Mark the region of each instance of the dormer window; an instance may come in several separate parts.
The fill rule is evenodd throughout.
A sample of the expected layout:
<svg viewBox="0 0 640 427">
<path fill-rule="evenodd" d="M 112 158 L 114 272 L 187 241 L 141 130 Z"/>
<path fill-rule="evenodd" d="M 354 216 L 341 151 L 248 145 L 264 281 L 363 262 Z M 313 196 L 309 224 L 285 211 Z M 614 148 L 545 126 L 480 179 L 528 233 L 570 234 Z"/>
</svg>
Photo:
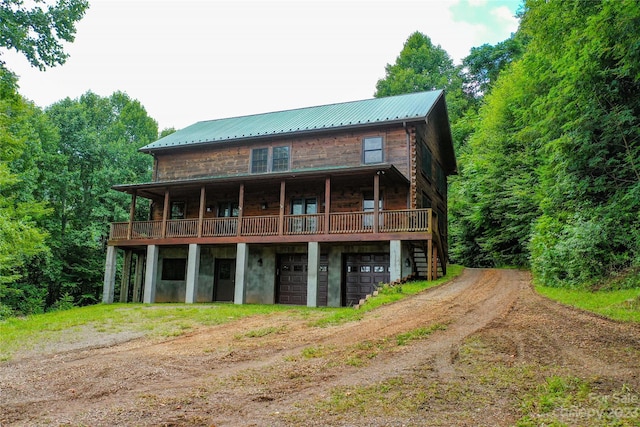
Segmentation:
<svg viewBox="0 0 640 427">
<path fill-rule="evenodd" d="M 383 137 L 367 137 L 363 139 L 363 164 L 374 164 L 383 162 Z"/>
</svg>

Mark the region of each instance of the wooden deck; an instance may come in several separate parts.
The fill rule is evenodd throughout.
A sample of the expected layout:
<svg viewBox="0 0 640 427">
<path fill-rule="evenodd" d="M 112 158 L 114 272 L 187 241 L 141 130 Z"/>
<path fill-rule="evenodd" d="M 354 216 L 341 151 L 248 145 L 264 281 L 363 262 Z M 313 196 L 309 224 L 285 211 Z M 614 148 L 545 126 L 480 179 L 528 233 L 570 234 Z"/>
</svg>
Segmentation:
<svg viewBox="0 0 640 427">
<path fill-rule="evenodd" d="M 204 239 L 210 242 L 217 240 L 228 242 L 235 237 L 239 241 L 247 239 L 273 236 L 275 241 L 299 240 L 299 238 L 324 237 L 318 240 L 337 240 L 329 236 L 348 239 L 348 235 L 374 235 L 384 238 L 380 234 L 393 235 L 411 233 L 419 233 L 422 239 L 432 232 L 437 219 L 431 209 L 380 211 L 377 220 L 373 212 L 331 213 L 327 214 L 251 216 L 227 218 L 204 218 L 158 221 L 112 222 L 109 239 L 111 244 L 131 243 L 151 240 L 182 239 Z"/>
</svg>

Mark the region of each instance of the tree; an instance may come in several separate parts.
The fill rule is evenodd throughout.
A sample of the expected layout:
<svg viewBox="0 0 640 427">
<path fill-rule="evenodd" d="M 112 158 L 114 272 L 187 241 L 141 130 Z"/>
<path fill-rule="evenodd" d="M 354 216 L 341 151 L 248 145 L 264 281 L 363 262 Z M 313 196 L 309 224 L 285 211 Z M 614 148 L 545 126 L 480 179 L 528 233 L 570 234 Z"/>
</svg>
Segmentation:
<svg viewBox="0 0 640 427">
<path fill-rule="evenodd" d="M 47 215 L 48 211 L 43 203 L 34 200 L 32 193 L 38 169 L 38 150 L 40 146 L 40 135 L 42 114 L 39 109 L 26 101 L 16 92 L 15 76 L 0 67 L 0 316 L 14 308 L 13 302 L 23 297 L 24 293 L 20 286 L 16 286 L 16 282 L 21 278 L 23 265 L 32 257 L 47 250 L 45 240 L 47 233 L 38 225 L 38 221 Z"/>
<path fill-rule="evenodd" d="M 13 49 L 25 55 L 31 65 L 42 70 L 65 62 L 68 56 L 64 51 L 62 41 L 73 42 L 76 33 L 75 23 L 83 17 L 88 5 L 87 0 L 59 0 L 53 5 L 47 5 L 45 0 L 32 0 L 32 8 L 25 8 L 23 0 L 3 0 L 0 4 L 0 47 L 7 49 Z M 4 68 L 4 62 L 0 59 L 0 67 Z M 45 5 L 44 9 L 39 5 Z"/>
<path fill-rule="evenodd" d="M 463 65 L 466 70 L 465 82 L 466 91 L 476 98 L 481 98 L 484 94 L 488 93 L 493 84 L 497 81 L 500 72 L 506 69 L 508 65 L 521 56 L 523 51 L 523 46 L 522 37 L 514 35 L 508 39 L 493 46 L 488 44 L 472 48 L 469 55 L 463 61 Z"/>
<path fill-rule="evenodd" d="M 98 300 L 101 289 L 100 285 L 104 267 L 104 255 L 109 222 L 128 220 L 129 199 L 126 194 L 111 191 L 111 185 L 150 180 L 152 166 L 149 157 L 137 151 L 140 147 L 157 139 L 158 133 L 157 123 L 149 117 L 141 104 L 119 91 L 105 98 L 89 92 L 74 100 L 67 98 L 46 109 L 47 116 L 58 129 L 60 136 L 59 145 L 47 147 L 45 152 L 46 166 L 43 173 L 40 197 L 48 202 L 54 211 L 45 225 L 50 234 L 51 257 L 41 260 L 31 271 L 31 277 L 42 281 L 48 285 L 47 305 L 52 305 L 65 294 L 73 296 L 76 302 L 84 304 Z M 143 215 L 143 206 L 138 212 Z"/>
<path fill-rule="evenodd" d="M 375 97 L 381 97 L 423 91 L 444 89 L 447 94 L 447 104 L 450 120 L 454 122 L 461 118 L 468 107 L 469 97 L 464 94 L 461 68 L 454 65 L 453 61 L 446 51 L 439 46 L 434 46 L 429 37 L 419 32 L 413 32 L 406 41 L 394 65 L 388 64 L 385 69 L 386 77 L 377 81 Z"/>
</svg>

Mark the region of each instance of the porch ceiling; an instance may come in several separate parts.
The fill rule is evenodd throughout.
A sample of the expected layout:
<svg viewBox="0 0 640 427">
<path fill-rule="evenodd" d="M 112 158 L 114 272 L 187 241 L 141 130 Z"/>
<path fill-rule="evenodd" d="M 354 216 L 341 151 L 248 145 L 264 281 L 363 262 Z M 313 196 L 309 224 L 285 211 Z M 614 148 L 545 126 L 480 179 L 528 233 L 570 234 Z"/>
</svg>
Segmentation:
<svg viewBox="0 0 640 427">
<path fill-rule="evenodd" d="M 147 198 L 157 198 L 163 196 L 165 190 L 179 187 L 184 190 L 191 188 L 195 190 L 203 186 L 219 186 L 230 187 L 258 181 L 262 184 L 292 180 L 323 180 L 328 177 L 333 178 L 347 178 L 351 177 L 381 175 L 381 184 L 400 184 L 409 185 L 409 180 L 392 164 L 378 164 L 357 167 L 296 171 L 290 171 L 282 173 L 257 174 L 251 174 L 228 177 L 209 177 L 181 180 L 151 182 L 147 183 L 115 185 L 111 189 L 131 194 L 135 193 L 139 196 Z"/>
</svg>

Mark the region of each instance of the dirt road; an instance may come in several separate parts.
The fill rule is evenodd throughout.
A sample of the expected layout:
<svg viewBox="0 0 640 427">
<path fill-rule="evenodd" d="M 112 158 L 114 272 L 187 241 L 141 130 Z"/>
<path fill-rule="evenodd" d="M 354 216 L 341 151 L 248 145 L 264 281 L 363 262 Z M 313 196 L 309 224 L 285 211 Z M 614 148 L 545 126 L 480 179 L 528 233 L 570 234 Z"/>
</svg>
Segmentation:
<svg viewBox="0 0 640 427">
<path fill-rule="evenodd" d="M 367 313 L 361 321 L 323 328 L 310 326 L 308 319 L 276 313 L 207 328 L 165 341 L 138 339 L 102 348 L 90 347 L 21 358 L 0 364 L 0 426 L 110 426 L 114 425 L 167 426 L 265 426 L 313 425 L 321 426 L 510 425 L 527 418 L 538 426 L 546 416 L 558 416 L 568 425 L 608 425 L 605 412 L 580 412 L 581 408 L 602 407 L 602 400 L 618 398 L 626 411 L 618 414 L 624 422 L 634 419 L 640 388 L 640 326 L 611 321 L 551 302 L 532 291 L 529 274 L 521 271 L 467 269 L 458 279 L 405 300 Z M 563 389 L 565 395 L 576 396 L 571 411 L 536 407 L 536 397 L 550 378 L 565 378 L 578 389 Z"/>
</svg>

